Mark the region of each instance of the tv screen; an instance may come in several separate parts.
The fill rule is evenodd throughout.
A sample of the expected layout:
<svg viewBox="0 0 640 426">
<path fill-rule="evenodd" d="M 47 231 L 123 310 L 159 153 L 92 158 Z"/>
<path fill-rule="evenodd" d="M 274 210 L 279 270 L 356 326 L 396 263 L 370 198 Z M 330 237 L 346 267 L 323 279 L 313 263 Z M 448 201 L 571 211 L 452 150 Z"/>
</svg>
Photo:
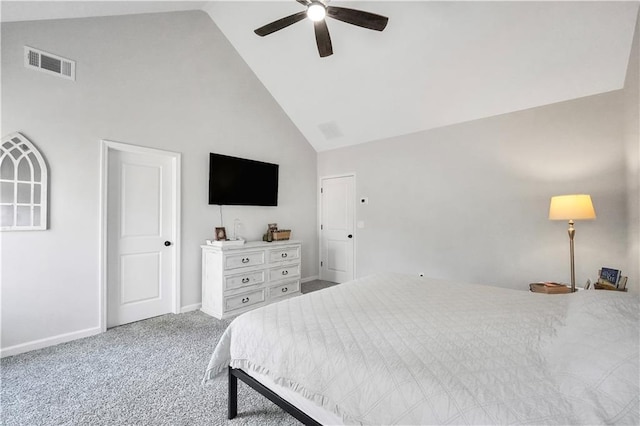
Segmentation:
<svg viewBox="0 0 640 426">
<path fill-rule="evenodd" d="M 225 205 L 277 206 L 279 165 L 275 164 L 234 157 L 211 153 L 210 158 L 209 181 L 209 204 Z"/>
</svg>

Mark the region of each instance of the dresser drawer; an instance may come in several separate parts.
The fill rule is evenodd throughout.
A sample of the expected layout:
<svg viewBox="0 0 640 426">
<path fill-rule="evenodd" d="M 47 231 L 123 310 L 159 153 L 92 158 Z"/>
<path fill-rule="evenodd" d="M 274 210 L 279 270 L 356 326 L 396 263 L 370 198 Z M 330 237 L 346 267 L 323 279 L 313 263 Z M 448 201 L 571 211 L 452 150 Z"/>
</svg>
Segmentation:
<svg viewBox="0 0 640 426">
<path fill-rule="evenodd" d="M 239 254 L 235 254 L 225 255 L 224 266 L 226 270 L 247 267 L 261 265 L 265 264 L 265 251 L 257 251 L 255 252 L 248 252 Z"/>
<path fill-rule="evenodd" d="M 300 246 L 296 247 L 288 247 L 276 249 L 269 250 L 269 262 L 271 263 L 275 262 L 288 261 L 295 260 L 300 258 Z"/>
<path fill-rule="evenodd" d="M 286 279 L 299 277 L 300 273 L 300 264 L 294 264 L 292 265 L 288 265 L 269 269 L 269 281 L 276 281 Z"/>
<path fill-rule="evenodd" d="M 255 271 L 253 272 L 248 272 L 240 274 L 232 275 L 224 277 L 224 289 L 229 290 L 262 283 L 265 281 L 265 271 Z"/>
<path fill-rule="evenodd" d="M 286 296 L 296 292 L 299 292 L 300 288 L 300 281 L 295 281 L 269 288 L 269 297 L 272 299 Z"/>
<path fill-rule="evenodd" d="M 225 310 L 228 311 L 245 307 L 264 302 L 265 300 L 265 292 L 263 288 L 259 290 L 253 291 L 234 296 L 229 297 L 225 298 Z"/>
</svg>

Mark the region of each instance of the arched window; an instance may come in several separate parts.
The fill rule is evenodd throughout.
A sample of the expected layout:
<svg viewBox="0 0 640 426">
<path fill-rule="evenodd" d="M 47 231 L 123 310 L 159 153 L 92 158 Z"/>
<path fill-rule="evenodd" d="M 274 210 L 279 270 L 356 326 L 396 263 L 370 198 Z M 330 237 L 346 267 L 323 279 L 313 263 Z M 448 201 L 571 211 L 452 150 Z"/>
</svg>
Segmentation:
<svg viewBox="0 0 640 426">
<path fill-rule="evenodd" d="M 31 142 L 20 133 L 14 133 L 3 138 L 0 147 L 0 230 L 43 230 L 47 228 L 47 192 L 48 172 L 46 164 L 41 154 Z"/>
</svg>

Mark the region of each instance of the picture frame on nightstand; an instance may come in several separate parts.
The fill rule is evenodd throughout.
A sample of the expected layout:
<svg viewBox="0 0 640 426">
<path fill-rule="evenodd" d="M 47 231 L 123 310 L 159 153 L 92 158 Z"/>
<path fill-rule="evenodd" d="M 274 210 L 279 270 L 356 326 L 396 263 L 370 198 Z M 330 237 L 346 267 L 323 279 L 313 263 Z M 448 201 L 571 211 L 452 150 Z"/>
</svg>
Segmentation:
<svg viewBox="0 0 640 426">
<path fill-rule="evenodd" d="M 592 288 L 596 290 L 611 290 L 627 292 L 626 287 L 628 276 L 622 276 L 621 271 L 616 269 L 602 267 L 598 272 L 598 278 L 593 284 Z"/>
<path fill-rule="evenodd" d="M 626 291 L 626 286 L 628 278 L 627 276 L 621 276 L 619 281 L 618 284 L 617 289 L 621 291 Z"/>
<path fill-rule="evenodd" d="M 617 288 L 621 277 L 621 270 L 608 267 L 602 267 L 598 272 L 598 284 L 607 284 Z"/>
</svg>

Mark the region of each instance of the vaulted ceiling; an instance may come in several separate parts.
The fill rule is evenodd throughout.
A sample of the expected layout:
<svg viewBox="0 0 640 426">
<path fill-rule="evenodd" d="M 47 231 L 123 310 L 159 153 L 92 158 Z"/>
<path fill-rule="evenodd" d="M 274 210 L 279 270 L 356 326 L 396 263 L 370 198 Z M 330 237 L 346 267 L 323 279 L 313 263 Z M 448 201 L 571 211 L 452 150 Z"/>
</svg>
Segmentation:
<svg viewBox="0 0 640 426">
<path fill-rule="evenodd" d="M 161 1 L 129 2 L 2 2 L 2 21 L 96 16 L 201 9 L 209 15 L 310 143 L 319 151 L 381 139 L 615 90 L 623 87 L 638 10 L 639 2 L 585 1 L 542 1 L 538 2 L 518 1 L 331 1 L 331 5 L 365 10 L 389 17 L 389 24 L 383 32 L 371 31 L 335 20 L 327 20 L 335 54 L 324 59 L 318 56 L 312 22 L 306 19 L 264 38 L 256 36 L 252 30 L 276 19 L 304 10 L 304 6 L 294 0 L 281 1 L 215 1 L 183 2 Z"/>
</svg>

